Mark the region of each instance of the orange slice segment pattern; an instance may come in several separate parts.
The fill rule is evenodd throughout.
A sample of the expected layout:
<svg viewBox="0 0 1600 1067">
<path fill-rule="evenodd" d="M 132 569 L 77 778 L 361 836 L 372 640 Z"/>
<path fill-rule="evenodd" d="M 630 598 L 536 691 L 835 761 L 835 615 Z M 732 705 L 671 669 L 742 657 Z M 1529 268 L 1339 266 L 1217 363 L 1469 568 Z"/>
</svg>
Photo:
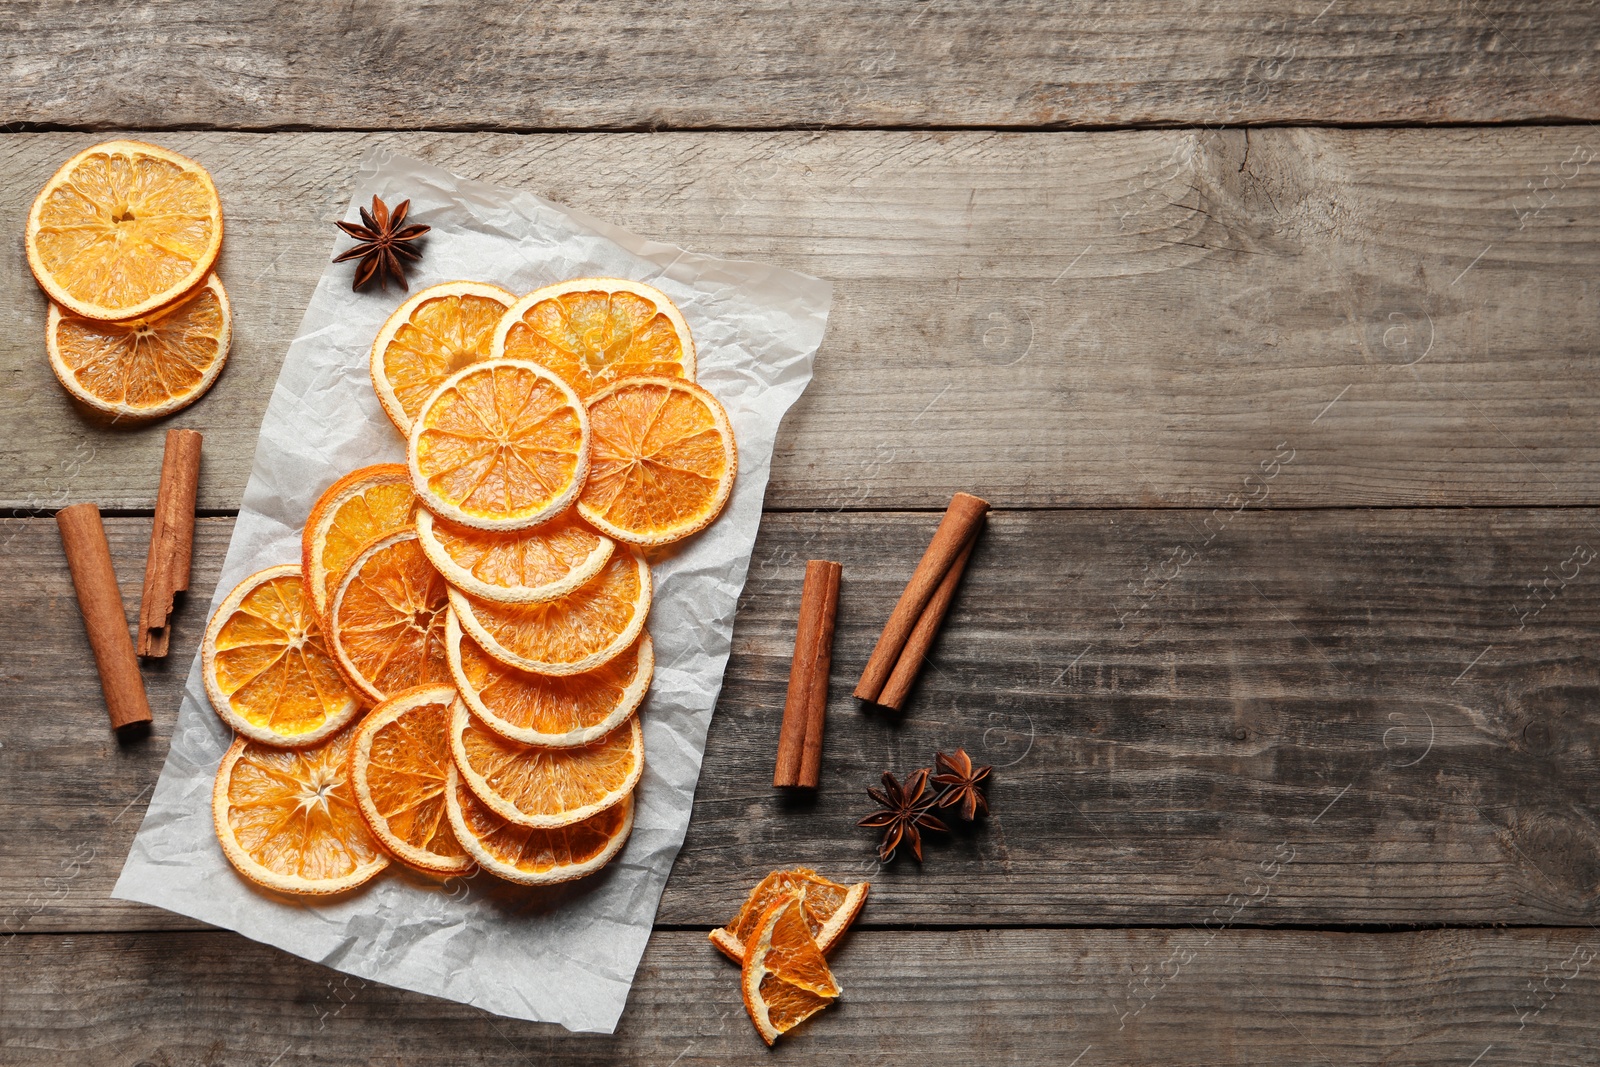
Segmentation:
<svg viewBox="0 0 1600 1067">
<path fill-rule="evenodd" d="M 806 924 L 799 895 L 791 892 L 771 905 L 763 915 L 751 939 L 741 971 L 741 987 L 746 1008 L 756 1028 L 768 1045 L 815 1013 L 828 1006 L 841 992 Z"/>
<path fill-rule="evenodd" d="M 801 898 L 803 914 L 810 932 L 824 953 L 829 952 L 862 909 L 871 883 L 861 882 L 847 886 L 828 880 L 805 868 L 773 871 L 753 889 L 736 917 L 725 926 L 712 931 L 709 939 L 735 962 L 742 962 L 745 955 L 745 945 L 754 933 L 762 917 L 774 902 L 797 893 Z"/>
<path fill-rule="evenodd" d="M 98 412 L 126 419 L 150 419 L 170 414 L 195 401 L 212 386 L 225 364 L 231 342 L 231 306 L 219 278 L 213 273 L 195 292 L 170 308 L 143 319 L 125 322 L 94 320 L 65 313 L 53 302 L 47 315 L 46 342 L 52 369 L 62 385 L 74 398 Z"/>
<path fill-rule="evenodd" d="M 302 567 L 318 613 L 326 614 L 331 591 L 350 561 L 372 541 L 409 527 L 418 508 L 407 468 L 401 464 L 381 464 L 361 468 L 342 477 L 326 490 L 313 507 L 302 534 Z"/>
<path fill-rule="evenodd" d="M 643 732 L 636 717 L 590 745 L 560 748 L 524 745 L 506 740 L 483 726 L 458 701 L 450 725 L 450 747 L 455 764 L 469 790 L 498 816 L 520 826 L 553 828 L 577 823 L 617 804 L 630 795 L 644 768 Z"/>
<path fill-rule="evenodd" d="M 450 762 L 449 729 L 452 704 L 458 704 L 454 688 L 448 685 L 429 685 L 402 691 L 376 706 L 356 727 L 351 748 L 350 777 L 359 812 L 371 833 L 391 855 L 410 866 L 432 874 L 461 874 L 471 869 L 473 863 L 455 837 L 448 822 L 444 792 Z"/>
<path fill-rule="evenodd" d="M 566 596 L 593 578 L 610 558 L 616 544 L 566 515 L 528 530 L 497 533 L 460 526 L 436 519 L 424 509 L 416 516 L 417 531 L 427 557 L 451 584 L 476 597 L 500 603 L 538 603 Z"/>
<path fill-rule="evenodd" d="M 601 572 L 587 584 L 560 600 L 530 605 L 500 605 L 469 597 L 452 588 L 448 596 L 461 627 L 492 657 L 519 670 L 566 676 L 596 670 L 625 651 L 641 634 L 651 603 L 651 580 L 648 564 L 636 551 L 616 551 Z"/>
<path fill-rule="evenodd" d="M 223 223 L 219 198 L 207 171 L 191 159 L 152 145 L 133 141 L 114 141 L 88 148 L 69 159 L 43 187 L 29 214 L 25 239 L 29 264 L 39 284 L 52 300 L 74 314 L 90 319 L 125 320 L 147 316 L 197 287 L 211 270 L 221 246 Z"/>
<path fill-rule="evenodd" d="M 374 542 L 353 560 L 336 590 L 329 609 L 329 629 L 334 656 L 350 683 L 373 704 L 413 686 L 450 681 L 444 643 L 445 617 L 448 608 L 447 585 L 425 557 L 413 530 L 403 530 Z"/>
<path fill-rule="evenodd" d="M 632 797 L 582 822 L 554 829 L 524 828 L 500 818 L 469 791 L 452 765 L 447 793 L 448 811 L 452 828 L 465 848 L 484 869 L 504 879 L 524 885 L 548 885 L 574 880 L 598 871 L 623 848 L 633 824 L 634 802 Z"/>
<path fill-rule="evenodd" d="M 500 287 L 479 282 L 457 281 L 429 287 L 408 298 L 390 317 L 375 339 L 370 359 L 374 387 L 383 408 L 402 435 L 409 435 L 413 423 L 425 402 L 446 379 L 470 364 L 488 360 L 495 327 L 515 297 Z"/>
<path fill-rule="evenodd" d="M 588 464 L 588 419 L 573 390 L 546 368 L 528 362 L 493 360 L 470 366 L 447 379 L 429 399 L 413 424 L 408 443 L 408 459 L 415 489 L 433 513 L 450 521 L 483 529 L 522 529 L 553 518 L 571 503 L 585 480 Z"/>
<path fill-rule="evenodd" d="M 212 810 L 217 834 L 228 860 L 248 879 L 267 888 L 292 894 L 325 895 L 356 888 L 386 867 L 389 862 L 358 813 L 348 778 L 348 755 L 353 731 L 344 731 L 311 749 L 287 750 L 264 746 L 244 738 L 237 739 L 222 759 L 214 785 Z"/>
<path fill-rule="evenodd" d="M 207 694 L 219 717 L 239 734 L 259 743 L 283 746 L 313 746 L 346 725 L 359 711 L 358 699 L 342 677 L 302 583 L 298 566 L 284 565 L 252 574 L 231 591 L 213 615 L 202 643 L 202 672 Z"/>
<path fill-rule="evenodd" d="M 447 618 L 446 641 L 451 674 L 464 701 L 481 723 L 504 738 L 524 744 L 563 747 L 590 744 L 613 730 L 641 705 L 652 681 L 654 662 L 653 645 L 647 632 L 632 647 L 596 670 L 572 676 L 554 676 L 521 671 L 498 662 L 484 652 L 479 644 L 463 631 L 453 609 Z"/>
<path fill-rule="evenodd" d="M 589 403 L 591 434 L 591 469 L 577 506 L 582 517 L 602 532 L 624 542 L 645 547 L 666 544 L 694 534 L 714 520 L 728 501 L 738 466 L 734 435 L 722 405 L 708 392 L 692 382 L 655 378 L 622 380 L 596 395 Z"/>
<path fill-rule="evenodd" d="M 634 375 L 693 378 L 696 370 L 694 342 L 678 309 L 665 294 L 651 286 L 622 279 L 585 277 L 542 288 L 520 299 L 505 314 L 494 337 L 494 358 L 527 359 L 553 369 L 585 400 L 611 382 Z"/>
</svg>

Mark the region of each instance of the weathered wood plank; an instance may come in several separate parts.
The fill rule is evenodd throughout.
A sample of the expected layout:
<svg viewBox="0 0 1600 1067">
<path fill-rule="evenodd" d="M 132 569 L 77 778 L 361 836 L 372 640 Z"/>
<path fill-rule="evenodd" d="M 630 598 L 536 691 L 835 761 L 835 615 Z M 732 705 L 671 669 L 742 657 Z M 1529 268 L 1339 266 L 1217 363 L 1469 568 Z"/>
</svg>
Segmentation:
<svg viewBox="0 0 1600 1067">
<path fill-rule="evenodd" d="M 236 508 L 276 370 L 331 248 L 356 157 L 371 143 L 411 152 L 493 182 L 529 187 L 669 242 L 797 268 L 836 280 L 836 303 L 814 381 L 781 432 L 769 501 L 787 508 L 941 507 L 955 487 L 980 492 L 1001 505 L 1218 506 L 1280 441 L 1297 452 L 1298 477 L 1275 486 L 1268 505 L 1600 503 L 1600 379 L 1587 371 L 1599 336 L 1591 281 L 1600 265 L 1600 146 L 1585 128 L 1526 129 L 1169 131 L 1108 134 L 848 133 L 535 136 L 170 134 L 160 139 L 214 168 L 230 217 L 223 272 L 238 309 L 234 358 L 210 397 L 165 424 L 142 430 L 94 428 L 74 413 L 49 373 L 40 340 L 45 306 L 19 255 L 0 262 L 1 365 L 0 434 L 9 459 L 0 505 L 40 509 L 70 499 L 149 508 L 166 424 L 193 425 L 208 433 L 202 503 Z M 0 155 L 0 232 L 18 233 L 35 190 L 84 135 L 17 135 Z"/>
<path fill-rule="evenodd" d="M 1502 0 L 1463 5 L 1443 0 L 1326 6 L 1322 0 L 1101 5 L 1018 0 L 1003 3 L 763 4 L 741 8 L 737 16 L 699 3 L 480 4 L 467 21 L 453 4 L 409 4 L 401 18 L 388 5 L 362 0 L 339 10 L 188 0 L 133 17 L 105 8 L 54 1 L 0 5 L 0 112 L 10 121 L 98 128 L 490 128 L 1095 125 L 1272 122 L 1465 122 L 1600 117 L 1599 23 L 1591 6 L 1572 0 L 1530 6 Z"/>
<path fill-rule="evenodd" d="M 1599 739 L 1600 515 L 1590 509 L 1439 511 L 1249 511 L 1217 517 L 1182 511 L 1058 511 L 996 513 L 903 723 L 861 713 L 847 694 L 936 520 L 931 514 L 769 514 L 759 540 L 687 842 L 658 914 L 663 923 L 708 926 L 721 921 L 755 879 L 774 866 L 798 863 L 875 881 L 872 925 L 1584 923 L 1598 917 L 1600 829 L 1591 807 Z M 194 649 L 230 522 L 201 522 L 193 600 L 178 614 L 174 663 L 150 673 L 156 736 L 123 749 L 111 740 L 53 525 L 46 519 L 10 523 L 0 614 L 30 628 L 12 647 L 0 724 L 0 822 L 9 828 L 0 870 L 0 932 L 192 926 L 187 920 L 107 899 L 166 749 L 180 678 Z M 784 801 L 769 787 L 805 558 L 835 558 L 845 565 L 822 793 L 813 805 Z M 903 773 L 958 745 L 996 766 L 992 818 L 977 832 L 931 842 L 923 869 L 907 859 L 880 870 L 872 858 L 863 791 L 886 767 Z M 149 520 L 108 522 L 129 603 L 136 594 Z M 1268 485 L 1299 477 L 1291 460 Z"/>
<path fill-rule="evenodd" d="M 1486 1065 L 1517 1063 L 1591 1065 L 1600 1044 L 1600 937 L 1582 929 L 1456 930 L 1389 934 L 1229 931 L 1213 938 L 1194 930 L 862 931 L 850 935 L 831 961 L 844 992 L 841 1001 L 779 1044 L 785 1063 L 968 1062 L 989 1065 L 1301 1064 Z M 355 979 L 224 932 L 20 937 L 0 949 L 8 978 L 0 987 L 1 1047 L 12 1062 L 46 1065 L 252 1063 L 704 1065 L 757 1062 L 767 1055 L 740 1005 L 736 972 L 696 931 L 658 931 L 652 939 L 616 1036 L 569 1035 L 552 1026 L 498 1019 L 475 1009 Z"/>
</svg>

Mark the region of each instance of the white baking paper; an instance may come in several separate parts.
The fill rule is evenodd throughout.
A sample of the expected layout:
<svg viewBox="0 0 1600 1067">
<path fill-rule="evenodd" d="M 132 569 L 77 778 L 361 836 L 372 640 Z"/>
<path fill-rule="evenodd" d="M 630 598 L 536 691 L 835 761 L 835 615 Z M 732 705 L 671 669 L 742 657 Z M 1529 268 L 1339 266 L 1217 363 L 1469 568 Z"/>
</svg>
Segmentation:
<svg viewBox="0 0 1600 1067">
<path fill-rule="evenodd" d="M 613 1032 L 653 925 L 659 899 L 686 832 L 709 724 L 728 659 L 734 616 L 757 532 L 778 422 L 808 384 L 832 297 L 829 283 L 772 266 L 714 259 L 648 240 L 530 194 L 465 180 L 430 165 L 375 149 L 363 159 L 347 220 L 376 193 L 391 205 L 409 197 L 413 220 L 431 225 L 422 262 L 410 275 L 413 289 L 463 277 L 497 283 L 516 293 L 577 276 L 621 276 L 649 282 L 667 292 L 683 312 L 698 345 L 699 381 L 723 401 L 736 431 L 740 467 L 730 504 L 710 529 L 653 561 L 655 597 L 649 623 L 657 658 L 654 682 L 642 712 L 647 757 L 632 834 L 622 854 L 594 878 L 540 892 L 509 886 L 485 874 L 440 883 L 391 868 L 366 888 L 338 902 L 298 904 L 256 891 L 227 863 L 214 835 L 210 804 L 214 772 L 233 737 L 208 706 L 195 657 L 168 758 L 113 895 L 197 918 L 363 978 L 467 1003 L 500 1015 L 559 1023 L 571 1030 Z M 286 357 L 261 428 L 255 460 L 212 607 L 242 578 L 263 567 L 300 560 L 300 530 L 317 495 L 344 473 L 363 465 L 404 460 L 403 443 L 381 410 L 368 377 L 369 345 L 402 294 L 351 293 L 349 263 L 325 270 Z"/>
</svg>

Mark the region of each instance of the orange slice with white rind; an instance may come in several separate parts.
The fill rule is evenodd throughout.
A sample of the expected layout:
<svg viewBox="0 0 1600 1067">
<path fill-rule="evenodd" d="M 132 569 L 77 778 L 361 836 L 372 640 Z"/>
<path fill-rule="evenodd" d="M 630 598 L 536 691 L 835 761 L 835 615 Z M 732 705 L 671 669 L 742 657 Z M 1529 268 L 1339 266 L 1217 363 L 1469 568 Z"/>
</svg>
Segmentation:
<svg viewBox="0 0 1600 1067">
<path fill-rule="evenodd" d="M 30 210 L 25 233 L 26 258 L 37 281 L 51 300 L 76 316 L 101 320 L 126 320 L 146 317 L 179 299 L 204 282 L 217 258 L 223 235 L 223 220 L 218 193 L 207 170 L 191 159 L 144 142 L 118 140 L 92 146 L 72 157 L 47 181 Z"/>
<path fill-rule="evenodd" d="M 406 529 L 382 538 L 369 545 L 350 563 L 330 602 L 327 627 L 335 660 L 350 683 L 369 703 L 381 702 L 392 694 L 420 685 L 451 681 L 444 646 L 445 617 L 448 607 L 447 584 L 424 556 L 414 530 Z"/>
<path fill-rule="evenodd" d="M 523 529 L 556 517 L 571 504 L 584 483 L 588 467 L 588 418 L 573 389 L 547 368 L 526 361 L 492 360 L 470 365 L 445 380 L 426 402 L 413 424 L 408 441 L 408 462 L 415 490 L 434 515 L 462 525 L 491 530 Z"/>
<path fill-rule="evenodd" d="M 733 431 L 722 405 L 711 393 L 692 382 L 669 378 L 632 378 L 619 381 L 593 396 L 588 403 L 591 439 L 590 472 L 577 504 L 580 515 L 603 534 L 640 547 L 664 545 L 690 536 L 710 524 L 727 504 L 737 470 L 737 453 Z"/>
<path fill-rule="evenodd" d="M 831 881 L 805 867 L 771 872 L 752 890 L 737 916 L 725 926 L 712 931 L 709 937 L 719 950 L 736 962 L 742 962 L 745 955 L 745 943 L 753 934 L 761 918 L 773 903 L 792 892 L 800 895 L 807 925 L 821 950 L 827 954 L 856 918 L 865 901 L 871 883 L 861 882 L 847 886 Z"/>
<path fill-rule="evenodd" d="M 153 419 L 176 412 L 197 400 L 212 386 L 226 362 L 231 342 L 231 305 L 219 278 L 213 273 L 196 290 L 171 306 L 141 319 L 119 322 L 90 319 L 68 313 L 52 302 L 47 316 L 46 345 L 53 372 L 71 397 L 94 410 L 121 420 Z"/>
<path fill-rule="evenodd" d="M 492 284 L 472 281 L 453 281 L 426 288 L 409 297 L 387 320 L 374 341 L 370 357 L 370 369 L 375 391 L 383 408 L 402 436 L 408 436 L 413 422 L 423 404 L 448 377 L 467 366 L 488 359 L 494 331 L 504 312 L 516 299 L 512 293 Z"/>
<path fill-rule="evenodd" d="M 450 749 L 456 768 L 470 791 L 499 817 L 523 827 L 553 828 L 580 822 L 625 800 L 632 792 L 644 769 L 643 731 L 636 716 L 590 745 L 559 748 L 524 745 L 507 740 L 483 726 L 459 700 L 452 713 L 449 731 Z"/>
<path fill-rule="evenodd" d="M 449 729 L 452 705 L 459 702 L 451 685 L 425 685 L 403 691 L 378 704 L 355 728 L 350 754 L 350 778 L 357 807 L 369 830 L 385 850 L 407 866 L 435 875 L 463 874 L 474 864 L 456 839 L 447 819 L 444 791 L 450 762 Z"/>
<path fill-rule="evenodd" d="M 211 618 L 202 643 L 202 676 L 207 694 L 219 717 L 241 736 L 263 744 L 292 747 L 316 745 L 351 721 L 359 711 L 359 696 L 349 688 L 337 666 L 318 617 L 308 598 L 297 566 L 287 565 L 264 569 L 246 578 L 228 594 Z"/>
<path fill-rule="evenodd" d="M 496 330 L 492 347 L 493 358 L 527 359 L 551 368 L 586 399 L 617 379 L 636 376 L 662 376 L 694 379 L 696 372 L 695 347 L 688 326 L 670 298 L 651 285 L 618 278 L 578 278 L 542 288 L 522 297 L 506 311 Z"/>
<path fill-rule="evenodd" d="M 485 726 L 506 739 L 524 744 L 565 747 L 589 744 L 606 735 L 636 711 L 649 691 L 654 665 L 653 645 L 647 632 L 641 635 L 633 646 L 594 671 L 564 677 L 527 672 L 504 665 L 483 651 L 475 640 L 463 632 L 453 609 L 447 617 L 446 648 L 451 672 L 460 695 L 476 718 Z"/>
<path fill-rule="evenodd" d="M 450 604 L 461 626 L 492 658 L 521 671 L 562 676 L 581 674 L 598 669 L 628 649 L 641 634 L 651 605 L 651 578 L 648 564 L 635 550 L 616 551 L 599 574 L 588 583 L 560 600 L 528 605 L 504 605 L 473 598 L 452 587 L 449 592 Z"/>
<path fill-rule="evenodd" d="M 799 894 L 789 893 L 773 903 L 762 915 L 751 938 L 741 970 L 741 990 L 746 1009 L 762 1038 L 768 1045 L 806 1019 L 829 1005 L 841 992 L 805 921 Z"/>
<path fill-rule="evenodd" d="M 302 533 L 302 570 L 318 612 L 325 615 L 333 584 L 342 576 L 345 568 L 359 551 L 376 539 L 409 527 L 418 508 L 407 467 L 402 464 L 378 464 L 354 470 L 331 485 L 313 506 Z"/>
<path fill-rule="evenodd" d="M 479 530 L 437 520 L 424 508 L 416 515 L 416 529 L 427 557 L 451 584 L 474 596 L 498 603 L 538 603 L 566 596 L 592 579 L 611 557 L 615 544 L 567 514 L 527 530 L 500 532 Z"/>
<path fill-rule="evenodd" d="M 599 871 L 623 848 L 633 826 L 634 802 L 632 796 L 586 820 L 563 827 L 542 829 L 520 826 L 499 817 L 470 792 L 453 764 L 448 773 L 447 808 L 453 832 L 481 868 L 503 879 L 525 885 L 549 885 L 575 880 Z"/>
<path fill-rule="evenodd" d="M 242 737 L 235 740 L 221 761 L 213 787 L 212 808 L 215 829 L 226 857 L 245 878 L 267 889 L 298 895 L 325 896 L 357 888 L 385 868 L 389 862 L 358 813 L 349 782 L 348 755 L 353 731 L 344 731 L 310 749 L 290 750 L 266 746 Z"/>
</svg>

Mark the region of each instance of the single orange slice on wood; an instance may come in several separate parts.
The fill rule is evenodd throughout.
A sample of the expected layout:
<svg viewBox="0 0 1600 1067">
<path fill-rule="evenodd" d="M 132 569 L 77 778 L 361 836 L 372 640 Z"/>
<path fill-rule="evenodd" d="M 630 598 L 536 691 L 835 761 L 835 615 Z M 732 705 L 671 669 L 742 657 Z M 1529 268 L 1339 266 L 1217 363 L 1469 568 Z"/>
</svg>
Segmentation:
<svg viewBox="0 0 1600 1067">
<path fill-rule="evenodd" d="M 458 700 L 450 722 L 450 749 L 456 767 L 470 791 L 499 817 L 520 826 L 551 828 L 577 823 L 619 803 L 631 794 L 644 768 L 643 732 L 636 716 L 590 745 L 558 748 L 524 745 L 507 740 L 485 727 Z"/>
<path fill-rule="evenodd" d="M 501 605 L 468 596 L 456 589 L 449 590 L 450 603 L 461 626 L 492 658 L 520 670 L 560 676 L 580 674 L 598 669 L 627 650 L 642 633 L 651 605 L 651 578 L 648 564 L 636 551 L 616 551 L 599 574 L 588 583 L 559 600 L 529 605 Z"/>
<path fill-rule="evenodd" d="M 347 568 L 330 602 L 328 628 L 333 655 L 350 684 L 373 704 L 410 687 L 450 681 L 444 646 L 445 615 L 448 607 L 446 583 L 424 556 L 414 531 L 407 529 L 379 539 L 361 552 Z"/>
<path fill-rule="evenodd" d="M 423 508 L 416 517 L 417 531 L 427 557 L 451 584 L 474 596 L 498 603 L 536 603 L 556 599 L 576 590 L 598 574 L 612 554 L 616 543 L 566 515 L 524 531 L 492 532 L 457 525 L 436 519 Z"/>
<path fill-rule="evenodd" d="M 615 383 L 595 395 L 588 404 L 591 433 L 590 472 L 577 506 L 582 517 L 603 533 L 630 544 L 648 548 L 676 541 L 702 530 L 721 512 L 729 497 L 738 465 L 733 431 L 722 405 L 707 391 L 692 382 L 667 378 L 632 378 Z"/>
<path fill-rule="evenodd" d="M 407 865 L 431 874 L 448 875 L 465 873 L 474 865 L 455 837 L 448 823 L 444 793 L 450 761 L 449 729 L 452 704 L 458 704 L 456 692 L 450 685 L 425 685 L 402 691 L 379 704 L 356 726 L 350 753 L 350 778 L 357 807 L 368 828 L 385 850 Z"/>
<path fill-rule="evenodd" d="M 212 386 L 225 364 L 231 342 L 231 306 L 219 278 L 213 273 L 193 294 L 146 318 L 123 322 L 88 319 L 66 312 L 52 302 L 47 316 L 46 345 L 53 372 L 70 395 L 95 411 L 121 419 L 149 419 L 166 415 L 190 405 Z"/>
<path fill-rule="evenodd" d="M 429 287 L 411 296 L 390 316 L 378 334 L 371 351 L 370 368 L 375 390 L 384 410 L 403 436 L 408 436 L 414 420 L 426 400 L 449 377 L 470 364 L 488 359 L 494 331 L 505 310 L 516 300 L 513 294 L 495 285 L 471 281 L 455 281 Z"/>
<path fill-rule="evenodd" d="M 791 892 L 773 903 L 761 916 L 749 941 L 741 973 L 741 988 L 747 1012 L 767 1045 L 831 1003 L 841 992 L 808 928 L 799 894 Z"/>
<path fill-rule="evenodd" d="M 348 755 L 353 731 L 342 731 L 312 749 L 288 750 L 268 747 L 242 737 L 236 739 L 221 761 L 214 784 L 212 805 L 215 828 L 224 853 L 236 869 L 253 883 L 281 892 L 304 895 L 324 895 L 348 891 L 368 881 L 390 863 L 358 814 L 348 778 Z"/>
<path fill-rule="evenodd" d="M 207 694 L 219 717 L 243 737 L 260 743 L 279 746 L 307 746 L 317 744 L 347 724 L 359 711 L 358 695 L 349 688 L 335 662 L 296 565 L 269 568 L 249 576 L 229 593 L 212 617 L 202 643 L 202 674 Z"/>
<path fill-rule="evenodd" d="M 223 221 L 218 194 L 207 171 L 191 159 L 147 143 L 123 140 L 92 146 L 72 157 L 49 179 L 33 204 L 26 226 L 25 243 L 29 267 L 49 298 L 73 314 L 89 319 L 124 320 L 145 317 L 179 299 L 204 281 L 218 256 L 223 234 Z"/>
<path fill-rule="evenodd" d="M 586 400 L 612 381 L 633 376 L 696 377 L 695 347 L 687 325 L 671 300 L 657 288 L 641 283 L 617 278 L 580 278 L 541 288 L 515 302 L 502 317 L 493 340 L 492 357 L 530 360 L 553 369 Z"/>
<path fill-rule="evenodd" d="M 331 589 L 360 550 L 375 540 L 409 527 L 418 508 L 407 467 L 402 464 L 381 464 L 361 468 L 344 476 L 327 489 L 313 506 L 302 533 L 302 570 L 318 613 L 326 615 Z"/>
<path fill-rule="evenodd" d="M 452 764 L 448 774 L 447 801 L 450 823 L 458 839 L 483 869 L 503 879 L 526 885 L 548 885 L 579 879 L 597 871 L 621 851 L 633 826 L 634 802 L 632 797 L 586 820 L 564 827 L 543 829 L 520 826 L 499 817 L 471 793 Z"/>
<path fill-rule="evenodd" d="M 807 926 L 822 952 L 828 953 L 861 911 L 871 883 L 861 882 L 847 886 L 828 880 L 805 868 L 773 871 L 753 889 L 737 916 L 724 927 L 711 931 L 710 941 L 734 962 L 742 962 L 745 955 L 745 944 L 755 931 L 762 917 L 773 903 L 792 893 L 799 893 Z"/>
<path fill-rule="evenodd" d="M 654 665 L 653 644 L 645 632 L 633 646 L 596 670 L 571 676 L 556 676 L 519 671 L 490 657 L 474 639 L 463 632 L 453 609 L 447 618 L 446 645 L 451 672 L 463 701 L 483 725 L 506 739 L 524 744 L 563 747 L 591 744 L 612 731 L 638 708 L 649 691 Z"/>
<path fill-rule="evenodd" d="M 471 365 L 445 380 L 425 403 L 411 429 L 407 455 L 415 489 L 435 516 L 481 529 L 506 530 L 526 528 L 555 517 L 571 503 L 583 485 L 588 466 L 588 421 L 584 408 L 569 386 L 548 369 L 530 362 L 495 360 Z"/>
</svg>

